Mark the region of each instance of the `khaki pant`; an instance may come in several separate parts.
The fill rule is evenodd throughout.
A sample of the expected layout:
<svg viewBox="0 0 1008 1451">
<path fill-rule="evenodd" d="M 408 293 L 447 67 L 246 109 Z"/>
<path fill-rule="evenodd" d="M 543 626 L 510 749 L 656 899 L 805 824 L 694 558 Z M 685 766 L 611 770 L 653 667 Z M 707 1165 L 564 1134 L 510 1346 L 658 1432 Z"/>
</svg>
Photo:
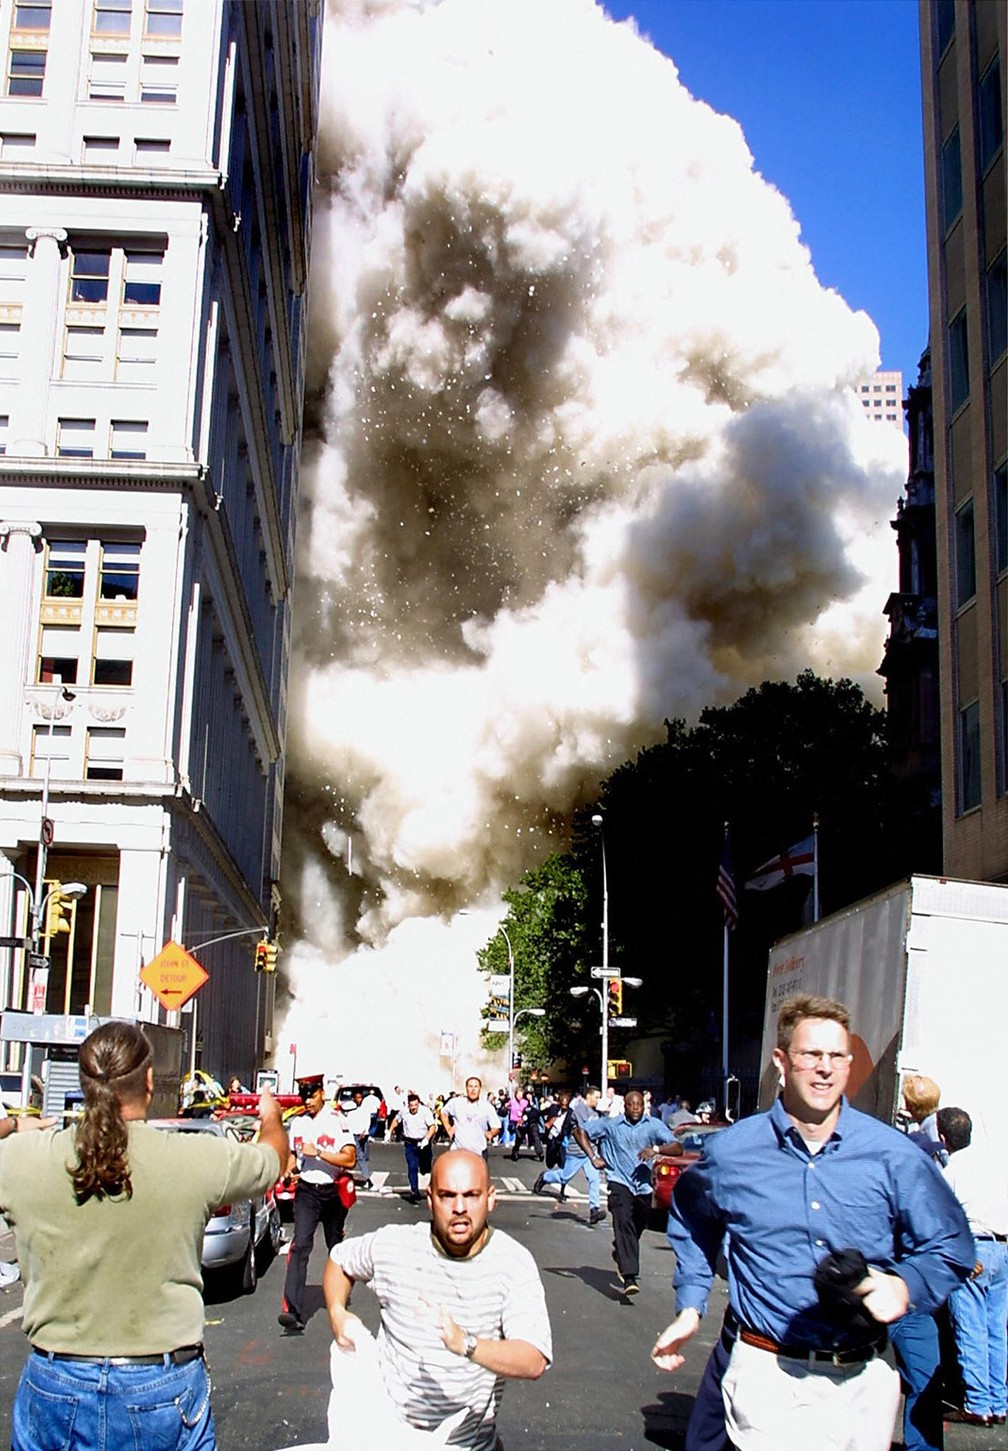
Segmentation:
<svg viewBox="0 0 1008 1451">
<path fill-rule="evenodd" d="M 806 1362 L 776 1356 L 769 1352 L 736 1340 L 722 1384 L 727 1430 L 731 1444 L 744 1451 L 890 1451 L 900 1393 L 899 1375 L 887 1360 L 878 1357 L 861 1365 L 837 1367 L 819 1361 L 811 1369 Z"/>
</svg>

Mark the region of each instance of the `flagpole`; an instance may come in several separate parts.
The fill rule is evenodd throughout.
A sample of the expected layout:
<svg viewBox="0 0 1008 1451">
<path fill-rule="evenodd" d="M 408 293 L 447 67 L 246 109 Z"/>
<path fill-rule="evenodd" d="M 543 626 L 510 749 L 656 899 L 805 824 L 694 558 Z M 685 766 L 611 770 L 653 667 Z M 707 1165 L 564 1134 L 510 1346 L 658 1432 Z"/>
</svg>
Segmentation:
<svg viewBox="0 0 1008 1451">
<path fill-rule="evenodd" d="M 814 812 L 813 821 L 813 923 L 819 922 L 820 917 L 819 886 L 818 847 L 818 837 L 819 821 L 818 814 Z"/>
</svg>

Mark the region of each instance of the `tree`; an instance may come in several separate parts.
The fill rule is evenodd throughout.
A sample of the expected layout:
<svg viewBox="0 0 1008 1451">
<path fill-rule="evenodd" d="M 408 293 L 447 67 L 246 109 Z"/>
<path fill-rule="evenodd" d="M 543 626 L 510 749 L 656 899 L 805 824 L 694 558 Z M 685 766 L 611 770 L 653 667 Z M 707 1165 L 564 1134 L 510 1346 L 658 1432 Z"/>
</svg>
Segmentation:
<svg viewBox="0 0 1008 1451">
<path fill-rule="evenodd" d="M 516 1031 L 516 1043 L 520 1043 L 524 1069 L 544 1070 L 559 1057 L 584 1055 L 584 1034 L 568 988 L 587 974 L 587 963 L 590 956 L 586 926 L 586 894 L 584 878 L 573 853 L 552 855 L 540 866 L 523 874 L 519 886 L 503 894 L 509 910 L 503 924 L 512 944 L 515 968 L 514 1011 L 527 1007 L 545 1007 L 544 1018 L 523 1018 Z M 508 974 L 508 957 L 504 936 L 498 931 L 477 955 L 480 969 L 488 974 Z M 484 1043 L 492 1052 L 506 1048 L 506 1035 L 484 1032 Z"/>
</svg>

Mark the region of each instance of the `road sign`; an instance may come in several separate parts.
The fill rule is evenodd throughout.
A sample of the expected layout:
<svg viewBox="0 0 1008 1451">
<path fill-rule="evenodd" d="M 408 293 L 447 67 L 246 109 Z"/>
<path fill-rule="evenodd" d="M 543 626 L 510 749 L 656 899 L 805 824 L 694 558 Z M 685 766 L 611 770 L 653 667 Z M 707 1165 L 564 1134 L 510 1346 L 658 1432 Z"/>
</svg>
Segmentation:
<svg viewBox="0 0 1008 1451">
<path fill-rule="evenodd" d="M 507 1000 L 509 996 L 510 986 L 510 976 L 507 974 L 492 974 L 489 980 L 489 992 L 490 996 Z"/>
<path fill-rule="evenodd" d="M 638 1019 L 634 1016 L 611 1016 L 609 1019 L 609 1027 L 630 1029 L 637 1027 Z"/>
<path fill-rule="evenodd" d="M 53 844 L 54 836 L 54 823 L 50 818 L 46 817 L 42 819 L 40 830 L 40 843 L 48 848 Z"/>
<path fill-rule="evenodd" d="M 621 975 L 620 969 L 597 967 L 591 967 L 591 977 L 597 979 L 618 979 Z"/>
<path fill-rule="evenodd" d="M 208 981 L 208 973 L 181 945 L 170 940 L 155 958 L 141 970 L 139 977 L 164 1007 L 173 1010 L 180 1008 Z"/>
<path fill-rule="evenodd" d="M 12 936 L 0 936 L 0 948 L 25 949 L 30 949 L 32 939 Z"/>
<path fill-rule="evenodd" d="M 497 1033 L 507 1033 L 509 1030 L 509 1020 L 502 1018 L 491 1018 L 486 1021 L 485 1027 L 487 1031 Z"/>
<path fill-rule="evenodd" d="M 29 952 L 27 956 L 27 965 L 30 970 L 41 970 L 48 969 L 51 964 L 51 960 L 49 956 L 44 954 L 37 954 Z"/>
</svg>

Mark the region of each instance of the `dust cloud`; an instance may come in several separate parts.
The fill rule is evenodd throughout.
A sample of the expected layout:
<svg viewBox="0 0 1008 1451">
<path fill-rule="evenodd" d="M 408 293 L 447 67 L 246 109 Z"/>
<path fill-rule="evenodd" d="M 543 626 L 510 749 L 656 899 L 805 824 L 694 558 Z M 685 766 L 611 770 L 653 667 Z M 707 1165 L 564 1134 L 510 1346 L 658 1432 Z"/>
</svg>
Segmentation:
<svg viewBox="0 0 1008 1451">
<path fill-rule="evenodd" d="M 481 989 L 473 954 L 495 928 L 500 888 L 563 842 L 571 811 L 614 766 L 663 735 L 663 720 L 729 701 L 764 677 L 789 678 L 804 666 L 872 681 L 884 634 L 881 612 L 896 566 L 889 519 L 907 471 L 900 435 L 867 422 L 849 385 L 879 364 L 874 324 L 820 284 L 787 200 L 760 176 L 738 124 L 687 93 L 672 62 L 590 0 L 330 0 L 326 20 L 309 330 L 310 431 L 302 470 L 284 845 L 290 1002 L 280 1036 L 326 1071 L 435 1088 L 449 1081 L 439 1033 L 457 1031 L 459 1073 L 490 1064 L 477 1051 Z"/>
</svg>

